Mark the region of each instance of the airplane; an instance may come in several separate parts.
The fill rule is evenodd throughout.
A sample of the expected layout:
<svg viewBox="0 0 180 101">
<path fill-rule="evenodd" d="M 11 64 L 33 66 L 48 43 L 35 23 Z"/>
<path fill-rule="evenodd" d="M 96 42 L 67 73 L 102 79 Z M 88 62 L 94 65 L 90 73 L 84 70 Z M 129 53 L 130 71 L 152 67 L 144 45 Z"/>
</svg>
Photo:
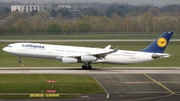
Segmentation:
<svg viewBox="0 0 180 101">
<path fill-rule="evenodd" d="M 92 68 L 91 64 L 99 63 L 116 64 L 132 64 L 137 63 L 150 61 L 162 58 L 166 58 L 171 56 L 167 53 L 163 53 L 170 40 L 173 34 L 173 32 L 165 32 L 161 35 L 153 42 L 147 47 L 139 51 L 121 50 L 117 48 L 113 49 L 110 49 L 111 45 L 106 46 L 108 47 L 103 48 L 99 48 L 81 47 L 74 46 L 56 45 L 45 44 L 35 43 L 13 43 L 3 48 L 3 52 L 4 51 L 13 55 L 18 56 L 18 63 L 21 63 L 21 57 L 35 58 L 39 58 L 50 59 L 60 60 L 64 63 L 83 63 L 82 68 L 82 69 L 91 70 Z"/>
</svg>

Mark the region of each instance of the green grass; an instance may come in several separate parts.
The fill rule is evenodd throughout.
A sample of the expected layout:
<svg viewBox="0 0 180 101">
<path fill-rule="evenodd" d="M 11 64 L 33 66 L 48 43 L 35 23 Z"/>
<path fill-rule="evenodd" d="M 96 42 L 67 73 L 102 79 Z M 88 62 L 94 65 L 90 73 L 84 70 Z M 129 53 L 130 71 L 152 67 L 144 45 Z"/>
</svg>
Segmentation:
<svg viewBox="0 0 180 101">
<path fill-rule="evenodd" d="M 0 40 L 59 40 L 74 39 L 80 39 L 78 40 L 85 39 L 156 39 L 161 33 L 159 34 L 100 34 L 94 35 L 96 34 L 92 35 L 2 35 L 0 36 Z M 173 37 L 173 39 L 180 39 L 180 34 L 174 34 Z"/>
<path fill-rule="evenodd" d="M 92 77 L 85 76 L 69 75 L 59 75 L 41 74 L 0 74 L 0 81 L 1 79 L 0 86 L 0 93 L 41 93 L 42 90 L 46 91 L 47 90 L 56 90 L 56 93 L 80 93 L 84 94 L 89 93 L 105 93 L 104 91 Z M 56 83 L 47 83 L 46 80 L 56 80 Z M 54 87 L 56 88 L 52 88 L 52 85 L 56 86 Z"/>
<path fill-rule="evenodd" d="M 75 98 L 79 98 L 82 96 L 78 95 L 61 95 L 58 97 L 29 97 L 29 95 L 0 95 L 0 99 L 43 99 L 41 98 L 46 99 L 62 99 Z"/>
<path fill-rule="evenodd" d="M 71 75 L 59 75 L 41 74 L 0 74 L 0 81 L 1 79 L 0 86 L 0 93 L 42 93 L 41 91 L 52 90 L 56 90 L 56 93 L 70 93 L 72 94 L 68 95 L 62 95 L 60 94 L 60 97 L 58 98 L 76 98 L 81 96 L 79 95 L 73 95 L 73 93 L 87 94 L 90 93 L 101 94 L 105 93 L 104 91 L 92 77 L 85 76 Z M 1 100 L 2 99 L 7 98 L 29 98 L 29 96 L 28 94 L 26 95 L 0 95 Z M 48 80 L 56 80 L 56 83 L 49 83 L 45 82 Z M 56 86 L 54 87 L 56 88 L 52 88 L 52 85 Z"/>
<path fill-rule="evenodd" d="M 21 99 L 19 98 L 23 99 L 27 99 L 30 98 L 29 95 L 0 95 L 0 98 L 3 99 Z"/>
<path fill-rule="evenodd" d="M 93 67 L 180 67 L 180 59 L 179 61 L 180 53 L 179 55 L 180 49 L 180 42 L 170 42 L 165 51 L 167 53 L 174 54 L 170 57 L 165 59 L 161 59 L 154 61 L 142 63 L 129 65 L 122 65 L 104 64 L 93 64 Z M 57 44 L 68 45 L 79 46 L 96 47 L 100 47 L 102 48 L 110 44 L 112 45 L 112 48 L 119 47 L 119 49 L 128 50 L 140 50 L 148 46 L 151 42 L 56 42 L 47 44 Z M 25 67 L 73 67 L 71 66 L 81 67 L 82 64 L 77 64 L 79 63 L 73 64 L 65 64 L 60 61 L 56 60 L 39 59 L 29 58 L 22 58 L 22 63 L 24 66 Z M 18 60 L 16 56 L 14 56 L 2 51 L 2 48 L 8 45 L 10 43 L 0 43 L 0 57 L 1 55 L 0 62 L 0 67 L 17 67 L 22 66 L 16 62 Z"/>
</svg>

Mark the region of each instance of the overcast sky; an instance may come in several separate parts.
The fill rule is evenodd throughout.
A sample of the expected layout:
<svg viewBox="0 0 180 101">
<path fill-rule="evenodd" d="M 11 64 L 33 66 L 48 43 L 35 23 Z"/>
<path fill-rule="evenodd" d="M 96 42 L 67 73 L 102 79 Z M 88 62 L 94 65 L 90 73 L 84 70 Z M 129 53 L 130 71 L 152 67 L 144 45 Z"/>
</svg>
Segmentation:
<svg viewBox="0 0 180 101">
<path fill-rule="evenodd" d="M 135 5 L 143 4 L 152 3 L 163 5 L 172 4 L 180 4 L 180 0 L 0 0 L 0 1 L 9 2 L 16 1 L 20 1 L 24 3 L 27 2 L 31 2 L 29 3 L 34 2 L 49 2 L 47 1 L 52 2 L 63 2 L 61 3 L 68 2 L 104 2 L 102 3 L 106 2 L 104 3 L 120 2 L 120 3 L 127 2 L 130 4 Z"/>
</svg>

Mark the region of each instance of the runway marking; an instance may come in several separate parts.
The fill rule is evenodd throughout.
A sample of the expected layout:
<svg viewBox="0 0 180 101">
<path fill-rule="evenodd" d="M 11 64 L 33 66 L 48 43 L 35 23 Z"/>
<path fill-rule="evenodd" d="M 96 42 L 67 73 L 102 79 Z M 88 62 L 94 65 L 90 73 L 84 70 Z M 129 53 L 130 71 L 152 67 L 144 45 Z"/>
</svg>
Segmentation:
<svg viewBox="0 0 180 101">
<path fill-rule="evenodd" d="M 120 82 L 118 83 L 127 84 L 143 84 L 154 83 L 152 82 Z"/>
<path fill-rule="evenodd" d="M 148 100 L 156 99 L 161 98 L 169 97 L 175 95 L 180 95 L 180 94 L 176 94 L 176 93 L 172 91 L 168 88 L 159 82 L 147 75 L 148 74 L 143 73 L 145 76 L 151 80 L 159 85 L 165 89 L 169 92 L 172 93 L 167 95 L 161 96 L 152 97 L 144 98 L 134 99 L 124 100 L 127 101 L 135 101 Z M 132 92 L 131 91 L 131 93 L 132 93 Z M 136 92 L 135 91 L 135 93 L 136 93 Z M 143 91 L 143 93 L 144 93 L 144 92 Z M 158 92 L 157 91 L 157 93 L 158 93 Z M 161 91 L 161 93 L 162 93 L 162 92 Z"/>
<path fill-rule="evenodd" d="M 175 95 L 176 95 L 180 96 L 180 94 L 176 93 Z"/>
<path fill-rule="evenodd" d="M 96 82 L 100 85 L 102 89 L 106 92 L 107 96 L 106 98 L 109 99 L 109 94 L 107 90 L 103 87 L 95 77 L 93 77 Z"/>
<path fill-rule="evenodd" d="M 141 101 L 142 99 L 142 101 L 146 100 L 150 100 L 155 99 L 168 97 L 172 96 L 174 94 L 171 94 L 162 96 L 153 97 L 143 98 L 135 99 L 123 100 L 126 101 Z"/>
<path fill-rule="evenodd" d="M 180 82 L 172 81 L 167 81 L 169 82 L 165 81 L 158 81 L 161 83 L 171 83 L 175 84 L 176 83 L 180 83 Z"/>
<path fill-rule="evenodd" d="M 173 94 L 174 94 L 176 93 L 172 91 L 168 88 L 159 82 L 147 75 L 148 74 L 143 73 L 144 75 L 159 85 L 168 91 Z"/>
<path fill-rule="evenodd" d="M 118 82 L 121 84 L 144 84 L 155 83 L 157 83 L 153 81 L 151 82 Z M 168 83 L 166 84 L 170 83 L 171 85 L 171 83 L 173 84 L 177 83 L 176 84 L 180 83 L 180 82 L 170 81 L 166 82 L 168 81 L 159 81 L 159 83 Z M 109 82 L 109 81 L 108 80 L 108 82 Z"/>
<path fill-rule="evenodd" d="M 148 94 L 152 93 L 156 93 L 163 94 L 161 93 L 168 94 L 170 93 L 168 92 L 128 92 L 133 94 L 133 93 L 137 94 L 135 93 L 140 94 L 142 93 L 143 95 L 144 93 Z"/>
</svg>

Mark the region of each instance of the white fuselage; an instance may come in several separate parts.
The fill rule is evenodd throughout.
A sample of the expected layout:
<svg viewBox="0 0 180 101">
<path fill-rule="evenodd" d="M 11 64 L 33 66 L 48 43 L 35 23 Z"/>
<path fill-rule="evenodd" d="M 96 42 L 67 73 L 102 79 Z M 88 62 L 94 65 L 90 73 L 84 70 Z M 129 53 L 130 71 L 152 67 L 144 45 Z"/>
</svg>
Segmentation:
<svg viewBox="0 0 180 101">
<path fill-rule="evenodd" d="M 80 56 L 88 54 L 92 54 L 101 53 L 108 51 L 110 51 L 113 49 L 108 49 L 98 48 L 80 47 L 71 46 L 55 45 L 44 44 L 34 43 L 33 44 L 35 46 L 30 46 L 32 43 L 31 42 L 28 46 L 28 43 L 14 43 L 2 49 L 5 51 L 11 54 L 21 57 L 40 58 L 50 59 L 63 60 L 61 59 L 65 56 L 69 56 L 73 57 Z M 121 64 L 129 64 L 142 62 L 154 60 L 151 56 L 155 53 L 149 53 L 137 51 L 118 50 L 117 52 L 112 53 L 108 54 L 103 58 L 92 61 L 92 63 L 104 63 Z M 84 62 L 82 61 L 77 61 L 80 62 Z"/>
</svg>

